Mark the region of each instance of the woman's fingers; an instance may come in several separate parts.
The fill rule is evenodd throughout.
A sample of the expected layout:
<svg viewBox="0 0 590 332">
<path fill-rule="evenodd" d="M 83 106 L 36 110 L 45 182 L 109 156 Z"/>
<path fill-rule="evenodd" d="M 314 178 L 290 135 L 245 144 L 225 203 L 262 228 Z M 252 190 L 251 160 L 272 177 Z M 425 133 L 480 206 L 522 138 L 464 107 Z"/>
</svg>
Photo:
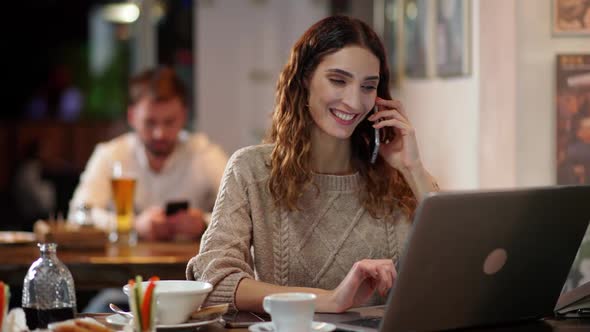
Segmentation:
<svg viewBox="0 0 590 332">
<path fill-rule="evenodd" d="M 395 99 L 389 100 L 384 99 L 380 98 L 376 98 L 376 103 L 378 106 L 382 106 L 382 108 L 389 109 L 394 109 L 399 111 L 403 116 L 407 118 L 407 115 L 405 111 L 405 108 L 401 102 L 401 101 Z"/>
<path fill-rule="evenodd" d="M 371 279 L 375 279 L 378 274 L 377 270 L 375 268 L 371 263 L 370 260 L 364 260 L 357 262 L 355 265 L 359 272 L 360 282 L 365 281 L 363 280 L 367 278 Z"/>
<path fill-rule="evenodd" d="M 402 135 L 406 136 L 404 135 L 412 134 L 414 130 L 411 126 L 399 120 L 395 119 L 390 119 L 392 120 L 385 120 L 380 122 L 373 125 L 374 128 L 382 128 L 387 126 L 392 127 L 394 127 L 400 130 Z"/>
<path fill-rule="evenodd" d="M 393 281 L 392 274 L 388 270 L 384 268 L 379 268 L 380 281 L 378 290 L 381 296 L 384 296 L 387 292 L 392 286 L 393 285 Z"/>
<path fill-rule="evenodd" d="M 376 290 L 382 295 L 386 294 L 393 284 L 396 276 L 395 268 L 391 259 L 382 259 L 378 260 L 370 259 L 366 259 L 355 263 L 347 275 L 337 288 L 333 292 L 333 307 L 334 312 L 342 312 L 354 306 L 358 306 L 366 304 Z"/>
<path fill-rule="evenodd" d="M 397 273 L 393 264 L 392 260 L 365 260 L 360 262 L 359 263 L 359 267 L 365 277 L 365 278 L 369 278 L 371 283 L 376 290 L 383 296 L 393 285 L 394 280 L 397 276 Z"/>
<path fill-rule="evenodd" d="M 380 289 L 380 293 L 383 297 L 391 288 L 397 276 L 397 273 L 392 261 L 390 260 L 385 260 L 379 266 L 379 270 L 382 283 L 382 288 Z"/>
<path fill-rule="evenodd" d="M 385 120 L 392 119 L 396 119 L 408 124 L 410 124 L 409 120 L 398 111 L 396 110 L 384 110 L 386 111 L 381 111 L 368 117 L 368 120 L 377 123 Z"/>
</svg>

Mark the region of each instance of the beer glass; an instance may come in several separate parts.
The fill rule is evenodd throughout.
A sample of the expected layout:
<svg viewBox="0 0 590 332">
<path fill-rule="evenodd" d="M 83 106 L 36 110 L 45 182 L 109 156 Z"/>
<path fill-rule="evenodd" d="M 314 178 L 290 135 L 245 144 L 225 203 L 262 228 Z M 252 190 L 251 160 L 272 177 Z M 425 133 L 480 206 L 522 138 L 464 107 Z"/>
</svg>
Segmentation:
<svg viewBox="0 0 590 332">
<path fill-rule="evenodd" d="M 136 181 L 135 175 L 123 166 L 121 162 L 117 161 L 113 163 L 112 170 L 111 184 L 114 206 L 116 214 L 116 224 L 113 228 L 109 237 L 110 241 L 116 243 L 134 245 L 137 241 L 137 235 L 134 228 L 134 200 Z"/>
</svg>

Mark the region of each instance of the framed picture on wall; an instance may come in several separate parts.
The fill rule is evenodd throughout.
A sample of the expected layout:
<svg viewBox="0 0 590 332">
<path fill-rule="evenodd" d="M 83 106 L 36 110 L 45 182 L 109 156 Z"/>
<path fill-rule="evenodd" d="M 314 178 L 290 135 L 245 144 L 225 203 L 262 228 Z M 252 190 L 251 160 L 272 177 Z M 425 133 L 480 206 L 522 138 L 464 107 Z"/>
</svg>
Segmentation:
<svg viewBox="0 0 590 332">
<path fill-rule="evenodd" d="M 402 46 L 402 42 L 403 6 L 404 0 L 385 0 L 384 4 L 385 8 L 377 8 L 376 13 L 383 12 L 384 14 L 384 23 L 382 36 L 387 54 L 390 68 L 390 87 L 399 87 L 402 80 L 403 64 L 401 60 L 403 47 Z"/>
<path fill-rule="evenodd" d="M 590 0 L 552 0 L 552 33 L 556 36 L 590 36 Z"/>
<path fill-rule="evenodd" d="M 557 184 L 590 184 L 590 54 L 563 54 L 556 57 L 556 95 L 557 133 L 556 155 L 557 163 Z"/>
<path fill-rule="evenodd" d="M 432 28 L 434 16 L 433 6 L 435 2 L 428 0 L 405 0 L 403 3 L 403 46 L 402 59 L 404 66 L 404 76 L 415 78 L 428 78 L 434 76 L 434 69 L 433 30 Z"/>
<path fill-rule="evenodd" d="M 471 61 L 470 50 L 470 0 L 438 0 L 436 8 L 436 24 L 435 28 L 436 40 L 436 69 L 437 75 L 442 77 L 461 76 L 468 75 L 470 72 Z"/>
</svg>

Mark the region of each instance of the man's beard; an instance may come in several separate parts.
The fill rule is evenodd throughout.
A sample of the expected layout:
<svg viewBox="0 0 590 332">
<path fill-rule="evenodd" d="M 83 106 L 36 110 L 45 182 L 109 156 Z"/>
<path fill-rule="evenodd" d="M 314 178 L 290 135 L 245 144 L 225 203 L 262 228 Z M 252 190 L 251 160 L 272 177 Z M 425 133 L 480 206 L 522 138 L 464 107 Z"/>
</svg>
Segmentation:
<svg viewBox="0 0 590 332">
<path fill-rule="evenodd" d="M 172 153 L 174 149 L 174 144 L 169 144 L 164 148 L 158 148 L 150 144 L 146 144 L 146 148 L 149 153 L 153 156 L 159 158 L 163 158 L 167 157 L 172 154 Z"/>
</svg>

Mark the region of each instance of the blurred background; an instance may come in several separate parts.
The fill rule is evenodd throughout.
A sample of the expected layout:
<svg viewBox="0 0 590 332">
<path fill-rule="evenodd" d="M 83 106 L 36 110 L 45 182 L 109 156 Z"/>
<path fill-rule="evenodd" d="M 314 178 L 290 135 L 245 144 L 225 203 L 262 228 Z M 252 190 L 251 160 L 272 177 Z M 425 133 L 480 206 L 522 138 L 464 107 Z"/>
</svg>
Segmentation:
<svg viewBox="0 0 590 332">
<path fill-rule="evenodd" d="M 34 221 L 51 213 L 66 215 L 68 204 L 81 172 L 96 143 L 114 137 L 128 129 L 125 120 L 127 79 L 129 75 L 157 64 L 170 64 L 190 88 L 190 129 L 204 132 L 230 154 L 240 147 L 258 143 L 266 130 L 274 102 L 274 90 L 277 77 L 288 56 L 291 45 L 310 25 L 327 15 L 341 13 L 359 17 L 375 27 L 382 36 L 391 56 L 393 94 L 404 102 L 417 131 L 423 161 L 445 189 L 468 189 L 556 184 L 556 58 L 558 54 L 590 54 L 590 40 L 587 33 L 567 33 L 555 28 L 556 0 L 249 0 L 36 0 L 19 2 L 8 13 L 10 25 L 5 31 L 10 45 L 4 48 L 8 78 L 5 104 L 0 115 L 0 212 L 3 216 L 0 229 L 30 230 Z M 443 49 L 459 50 L 459 62 L 455 64 L 443 55 Z M 579 86 L 588 91 L 587 79 Z"/>
<path fill-rule="evenodd" d="M 127 130 L 125 119 L 127 100 L 127 82 L 129 75 L 159 63 L 172 65 L 189 89 L 191 106 L 194 93 L 194 26 L 195 0 L 169 1 L 41 0 L 17 4 L 13 12 L 23 18 L 13 29 L 18 37 L 8 53 L 9 61 L 5 64 L 12 77 L 6 99 L 8 103 L 1 112 L 0 153 L 3 161 L 0 170 L 1 213 L 6 216 L 0 228 L 30 230 L 36 218 L 45 218 L 49 213 L 66 215 L 69 201 L 86 162 L 97 143 L 111 138 Z M 195 115 L 195 109 L 191 107 L 191 120 Z"/>
</svg>

